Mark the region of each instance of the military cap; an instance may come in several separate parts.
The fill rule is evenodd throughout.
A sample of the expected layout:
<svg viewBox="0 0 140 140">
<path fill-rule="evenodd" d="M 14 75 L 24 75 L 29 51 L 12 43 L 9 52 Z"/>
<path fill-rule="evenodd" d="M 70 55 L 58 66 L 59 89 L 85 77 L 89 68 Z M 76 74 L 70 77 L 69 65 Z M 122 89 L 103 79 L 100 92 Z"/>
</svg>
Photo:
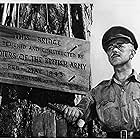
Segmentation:
<svg viewBox="0 0 140 140">
<path fill-rule="evenodd" d="M 115 39 L 120 38 L 124 38 L 128 40 L 129 40 L 129 42 L 133 44 L 136 51 L 138 47 L 138 46 L 137 42 L 133 33 L 129 30 L 124 27 L 119 26 L 115 26 L 113 27 L 112 27 L 108 30 L 107 30 L 103 36 L 102 41 L 102 45 L 104 50 L 107 51 L 108 45 L 109 42 Z"/>
</svg>

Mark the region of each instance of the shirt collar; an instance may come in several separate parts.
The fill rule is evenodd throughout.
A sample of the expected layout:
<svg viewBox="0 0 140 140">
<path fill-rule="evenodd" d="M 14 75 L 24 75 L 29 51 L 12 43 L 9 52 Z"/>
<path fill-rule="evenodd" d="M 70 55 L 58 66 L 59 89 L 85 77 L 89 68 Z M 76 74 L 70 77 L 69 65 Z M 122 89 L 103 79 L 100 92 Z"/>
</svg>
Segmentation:
<svg viewBox="0 0 140 140">
<path fill-rule="evenodd" d="M 132 73 L 128 78 L 127 81 L 129 79 L 133 79 L 133 77 L 136 81 L 140 82 L 140 75 L 138 74 L 137 73 L 133 68 Z M 115 81 L 116 83 L 115 75 L 112 76 L 112 77 L 106 85 L 106 86 L 110 86 L 112 83 L 113 82 Z"/>
<path fill-rule="evenodd" d="M 128 78 L 130 79 L 133 78 L 137 81 L 140 82 L 140 76 L 133 68 L 132 73 Z"/>
<path fill-rule="evenodd" d="M 106 86 L 110 86 L 114 80 L 113 81 L 113 76 L 106 84 Z"/>
</svg>

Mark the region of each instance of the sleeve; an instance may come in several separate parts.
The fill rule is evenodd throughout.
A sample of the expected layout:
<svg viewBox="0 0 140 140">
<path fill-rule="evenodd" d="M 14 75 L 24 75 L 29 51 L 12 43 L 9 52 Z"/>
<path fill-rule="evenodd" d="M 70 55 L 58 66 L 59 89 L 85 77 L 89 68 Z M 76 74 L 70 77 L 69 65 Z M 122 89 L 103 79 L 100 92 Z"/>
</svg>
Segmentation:
<svg viewBox="0 0 140 140">
<path fill-rule="evenodd" d="M 89 118 L 91 111 L 91 107 L 95 102 L 94 98 L 95 92 L 95 91 L 93 88 L 87 95 L 83 96 L 80 102 L 79 101 L 79 105 L 78 103 L 76 107 L 81 111 L 82 111 L 83 115 L 82 117 L 85 121 Z"/>
</svg>

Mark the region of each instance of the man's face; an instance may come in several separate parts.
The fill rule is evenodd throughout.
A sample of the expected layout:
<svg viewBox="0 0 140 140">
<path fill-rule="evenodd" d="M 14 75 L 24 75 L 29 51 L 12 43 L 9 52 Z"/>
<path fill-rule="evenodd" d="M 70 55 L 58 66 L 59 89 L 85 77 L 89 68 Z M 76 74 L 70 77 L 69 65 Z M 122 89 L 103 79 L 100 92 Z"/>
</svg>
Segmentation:
<svg viewBox="0 0 140 140">
<path fill-rule="evenodd" d="M 133 46 L 127 39 L 122 38 L 118 38 L 118 39 L 113 40 L 109 42 L 107 51 L 106 52 L 108 56 L 109 62 L 110 62 L 112 66 L 122 65 L 129 61 L 130 60 L 132 51 L 134 47 Z"/>
</svg>

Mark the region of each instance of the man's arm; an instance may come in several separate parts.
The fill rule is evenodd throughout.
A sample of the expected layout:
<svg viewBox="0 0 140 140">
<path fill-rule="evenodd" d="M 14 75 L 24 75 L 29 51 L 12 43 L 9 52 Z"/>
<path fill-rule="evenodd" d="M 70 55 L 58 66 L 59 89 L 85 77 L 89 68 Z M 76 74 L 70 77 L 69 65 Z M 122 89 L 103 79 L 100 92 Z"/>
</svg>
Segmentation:
<svg viewBox="0 0 140 140">
<path fill-rule="evenodd" d="M 92 105 L 94 102 L 93 96 L 94 94 L 92 89 L 92 92 L 88 93 L 87 95 L 82 97 L 81 101 L 74 107 L 66 106 L 64 108 L 64 116 L 68 121 L 73 122 L 77 120 L 77 119 L 82 117 L 85 116 L 86 116 L 85 118 L 89 117 L 86 115 L 89 115 L 91 103 Z"/>
</svg>

